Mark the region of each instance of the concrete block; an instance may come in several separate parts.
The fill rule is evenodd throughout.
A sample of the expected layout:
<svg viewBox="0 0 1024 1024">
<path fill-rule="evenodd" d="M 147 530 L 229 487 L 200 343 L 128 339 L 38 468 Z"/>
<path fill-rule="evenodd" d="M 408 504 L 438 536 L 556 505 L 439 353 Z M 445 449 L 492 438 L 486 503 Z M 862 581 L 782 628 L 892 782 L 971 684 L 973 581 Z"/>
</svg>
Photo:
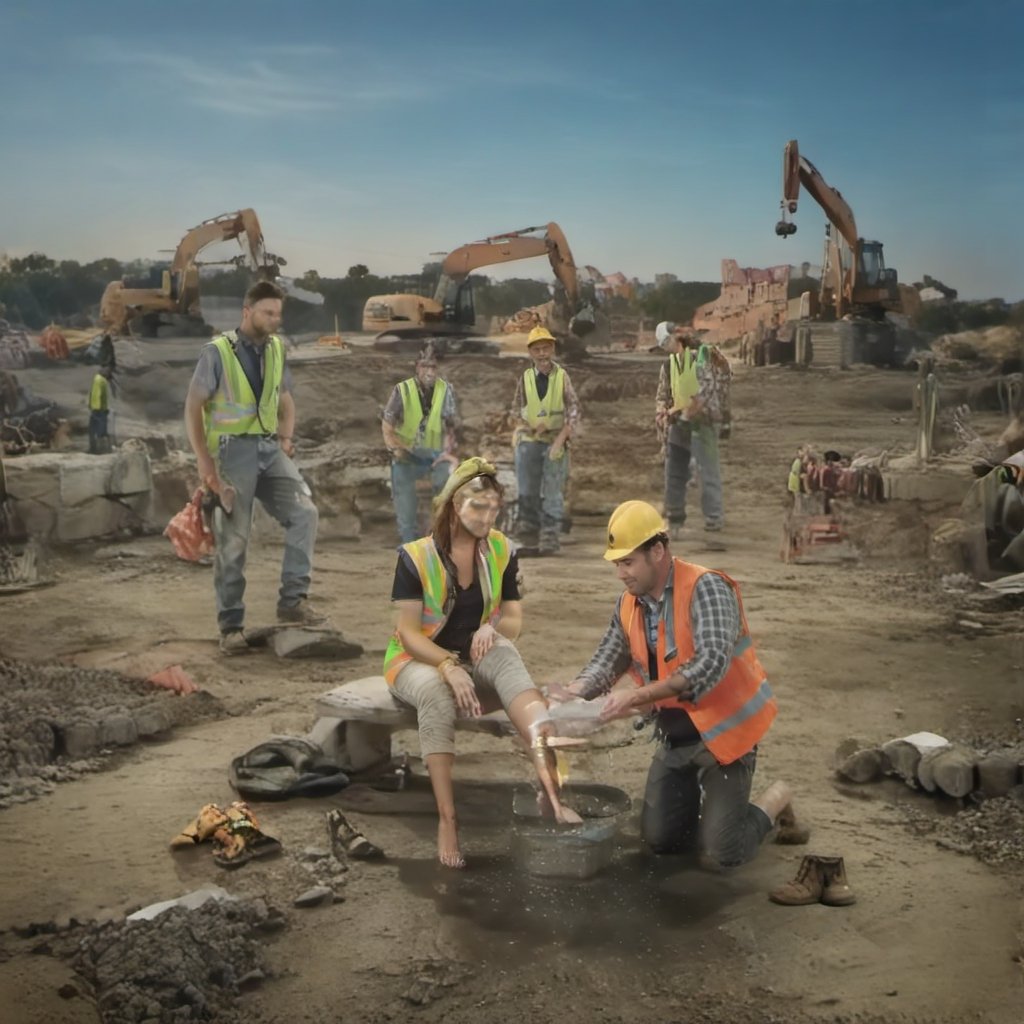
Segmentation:
<svg viewBox="0 0 1024 1024">
<path fill-rule="evenodd" d="M 172 717 L 168 710 L 160 704 L 152 704 L 133 710 L 132 715 L 138 737 L 146 737 L 158 735 L 170 729 L 173 724 Z"/>
<path fill-rule="evenodd" d="M 86 721 L 78 721 L 57 726 L 59 742 L 64 754 L 70 759 L 75 760 L 89 757 L 94 754 L 100 745 L 100 732 L 97 723 Z"/>
<path fill-rule="evenodd" d="M 1006 796 L 1018 783 L 1020 776 L 1020 767 L 1015 758 L 1007 754 L 993 753 L 980 760 L 977 765 L 979 788 L 983 795 L 990 798 Z"/>
<path fill-rule="evenodd" d="M 57 513 L 56 540 L 70 542 L 111 535 L 137 521 L 137 518 L 129 508 L 116 500 L 103 496 L 91 498 L 73 506 L 62 504 Z"/>
<path fill-rule="evenodd" d="M 152 476 L 150 460 L 147 452 L 136 450 L 118 452 L 108 478 L 108 489 L 106 493 L 112 496 L 132 495 L 151 492 L 152 486 Z"/>
<path fill-rule="evenodd" d="M 934 470 L 922 472 L 897 472 L 882 470 L 886 500 L 906 500 L 935 502 L 950 506 L 959 505 L 967 495 L 973 482 L 973 478 L 966 474 Z"/>
<path fill-rule="evenodd" d="M 74 506 L 108 494 L 110 477 L 116 459 L 114 455 L 96 455 L 92 456 L 77 453 L 63 457 L 65 461 L 59 466 L 60 498 L 62 506 Z"/>
<path fill-rule="evenodd" d="M 101 746 L 127 746 L 138 742 L 138 731 L 134 720 L 130 714 L 123 712 L 106 716 L 99 722 L 99 736 Z"/>
</svg>

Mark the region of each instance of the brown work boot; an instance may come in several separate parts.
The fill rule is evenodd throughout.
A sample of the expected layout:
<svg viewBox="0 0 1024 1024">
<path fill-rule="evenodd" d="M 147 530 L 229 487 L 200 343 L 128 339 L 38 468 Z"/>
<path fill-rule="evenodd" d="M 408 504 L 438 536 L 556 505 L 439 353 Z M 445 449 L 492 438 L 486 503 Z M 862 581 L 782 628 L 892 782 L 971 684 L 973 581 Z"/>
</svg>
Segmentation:
<svg viewBox="0 0 1024 1024">
<path fill-rule="evenodd" d="M 824 885 L 820 901 L 823 905 L 832 906 L 847 906 L 856 902 L 856 897 L 848 883 L 846 874 L 844 861 L 842 857 L 821 857 L 820 861 L 824 880 Z"/>
<path fill-rule="evenodd" d="M 309 628 L 331 628 L 331 623 L 329 617 L 315 608 L 307 598 L 302 598 L 296 605 L 278 605 L 277 610 L 278 623 L 289 624 Z"/>
<path fill-rule="evenodd" d="M 808 855 L 803 857 L 800 868 L 795 879 L 769 894 L 769 900 L 782 905 L 793 906 L 810 905 L 821 901 L 824 885 L 824 874 L 821 861 L 817 856 Z"/>
</svg>

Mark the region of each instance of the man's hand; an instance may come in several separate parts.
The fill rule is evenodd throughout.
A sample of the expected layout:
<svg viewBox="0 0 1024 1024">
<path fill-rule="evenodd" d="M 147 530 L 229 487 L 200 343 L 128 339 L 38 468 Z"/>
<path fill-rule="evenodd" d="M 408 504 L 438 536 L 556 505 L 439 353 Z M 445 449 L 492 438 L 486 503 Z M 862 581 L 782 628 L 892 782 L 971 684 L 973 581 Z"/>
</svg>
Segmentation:
<svg viewBox="0 0 1024 1024">
<path fill-rule="evenodd" d="M 471 717 L 479 717 L 482 711 L 472 679 L 467 671 L 459 665 L 448 669 L 444 676 L 444 680 L 452 690 L 458 710 L 464 715 Z"/>
<path fill-rule="evenodd" d="M 667 677 L 666 681 L 673 689 L 679 699 L 685 701 L 692 700 L 693 696 L 692 684 L 680 670 Z"/>
<path fill-rule="evenodd" d="M 281 437 L 279 440 L 279 444 L 281 449 L 286 456 L 291 457 L 294 455 L 295 447 L 292 437 Z"/>
<path fill-rule="evenodd" d="M 562 458 L 564 453 L 565 438 L 557 437 L 550 445 L 548 456 L 550 460 L 556 461 Z"/>
<path fill-rule="evenodd" d="M 637 693 L 635 688 L 615 690 L 607 696 L 602 706 L 599 717 L 601 721 L 608 721 L 629 716 L 635 712 L 636 708 L 635 700 Z"/>
<path fill-rule="evenodd" d="M 490 650 L 494 645 L 499 635 L 497 631 L 489 623 L 485 623 L 473 635 L 470 648 L 470 656 L 473 663 L 477 664 Z"/>
<path fill-rule="evenodd" d="M 547 696 L 550 703 L 563 703 L 577 699 L 581 699 L 584 686 L 583 680 L 575 680 L 566 686 L 559 683 L 552 683 L 547 686 Z"/>
<path fill-rule="evenodd" d="M 197 456 L 197 468 L 201 483 L 209 490 L 217 494 L 222 492 L 224 485 L 219 476 L 214 459 L 207 452 Z"/>
</svg>

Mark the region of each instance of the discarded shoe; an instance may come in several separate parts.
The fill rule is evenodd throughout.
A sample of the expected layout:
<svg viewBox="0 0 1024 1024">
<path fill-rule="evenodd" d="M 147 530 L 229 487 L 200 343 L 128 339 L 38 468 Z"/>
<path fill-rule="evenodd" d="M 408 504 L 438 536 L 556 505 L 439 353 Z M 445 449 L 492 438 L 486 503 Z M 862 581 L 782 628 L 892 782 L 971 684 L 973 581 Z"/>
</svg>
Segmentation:
<svg viewBox="0 0 1024 1024">
<path fill-rule="evenodd" d="M 221 634 L 219 645 L 219 650 L 222 655 L 227 656 L 234 656 L 248 653 L 251 649 L 243 631 L 239 629 Z"/>
<path fill-rule="evenodd" d="M 804 845 L 809 842 L 810 834 L 810 829 L 800 824 L 797 820 L 791 803 L 779 813 L 776 823 L 775 843 L 781 845 Z"/>
<path fill-rule="evenodd" d="M 213 858 L 217 865 L 226 869 L 235 869 L 255 858 L 261 858 L 279 853 L 283 849 L 280 841 L 262 832 L 255 817 L 244 802 L 234 802 L 225 813 L 228 819 L 213 835 L 215 847 Z"/>
<path fill-rule="evenodd" d="M 313 628 L 322 628 L 330 626 L 330 621 L 327 615 L 316 610 L 310 603 L 308 599 L 303 598 L 295 605 L 278 605 L 277 610 L 278 622 Z"/>
<path fill-rule="evenodd" d="M 789 906 L 798 906 L 809 905 L 820 902 L 824 887 L 824 874 L 821 859 L 813 855 L 803 856 L 800 868 L 794 880 L 777 889 L 769 894 L 769 899 L 777 904 Z"/>
<path fill-rule="evenodd" d="M 821 857 L 820 862 L 823 870 L 824 884 L 820 902 L 828 906 L 847 906 L 856 902 L 856 897 L 848 883 L 843 857 Z"/>
<path fill-rule="evenodd" d="M 327 812 L 326 821 L 329 841 L 336 856 L 345 855 L 353 859 L 375 860 L 385 858 L 384 851 L 371 842 L 350 824 L 340 810 L 335 809 Z"/>
<path fill-rule="evenodd" d="M 172 849 L 191 847 L 199 844 L 211 838 L 216 831 L 228 822 L 228 818 L 225 812 L 216 804 L 207 804 L 202 807 L 195 820 L 184 828 L 180 833 L 171 840 L 170 845 Z"/>
</svg>

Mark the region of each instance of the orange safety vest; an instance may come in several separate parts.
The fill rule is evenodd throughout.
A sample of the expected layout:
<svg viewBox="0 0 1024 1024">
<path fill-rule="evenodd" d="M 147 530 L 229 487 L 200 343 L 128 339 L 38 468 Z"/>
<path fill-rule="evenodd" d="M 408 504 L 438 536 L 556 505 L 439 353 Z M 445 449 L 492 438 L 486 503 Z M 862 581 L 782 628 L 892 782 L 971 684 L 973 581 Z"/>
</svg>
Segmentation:
<svg viewBox="0 0 1024 1024">
<path fill-rule="evenodd" d="M 729 576 L 718 572 L 733 588 L 739 604 L 741 630 L 729 667 L 720 682 L 695 703 L 674 697 L 656 701 L 658 707 L 683 709 L 690 715 L 705 744 L 720 764 L 730 764 L 752 750 L 769 728 L 777 713 L 777 706 L 765 673 L 754 650 L 737 585 Z M 674 638 L 677 649 L 674 657 L 666 662 L 664 621 L 659 623 L 657 649 L 657 678 L 662 681 L 695 655 L 690 610 L 694 588 L 702 575 L 713 570 L 673 558 L 673 604 Z M 638 686 L 650 685 L 648 645 L 642 606 L 636 597 L 626 592 L 621 599 L 618 610 L 620 624 L 629 640 L 632 661 L 629 671 Z"/>
</svg>

